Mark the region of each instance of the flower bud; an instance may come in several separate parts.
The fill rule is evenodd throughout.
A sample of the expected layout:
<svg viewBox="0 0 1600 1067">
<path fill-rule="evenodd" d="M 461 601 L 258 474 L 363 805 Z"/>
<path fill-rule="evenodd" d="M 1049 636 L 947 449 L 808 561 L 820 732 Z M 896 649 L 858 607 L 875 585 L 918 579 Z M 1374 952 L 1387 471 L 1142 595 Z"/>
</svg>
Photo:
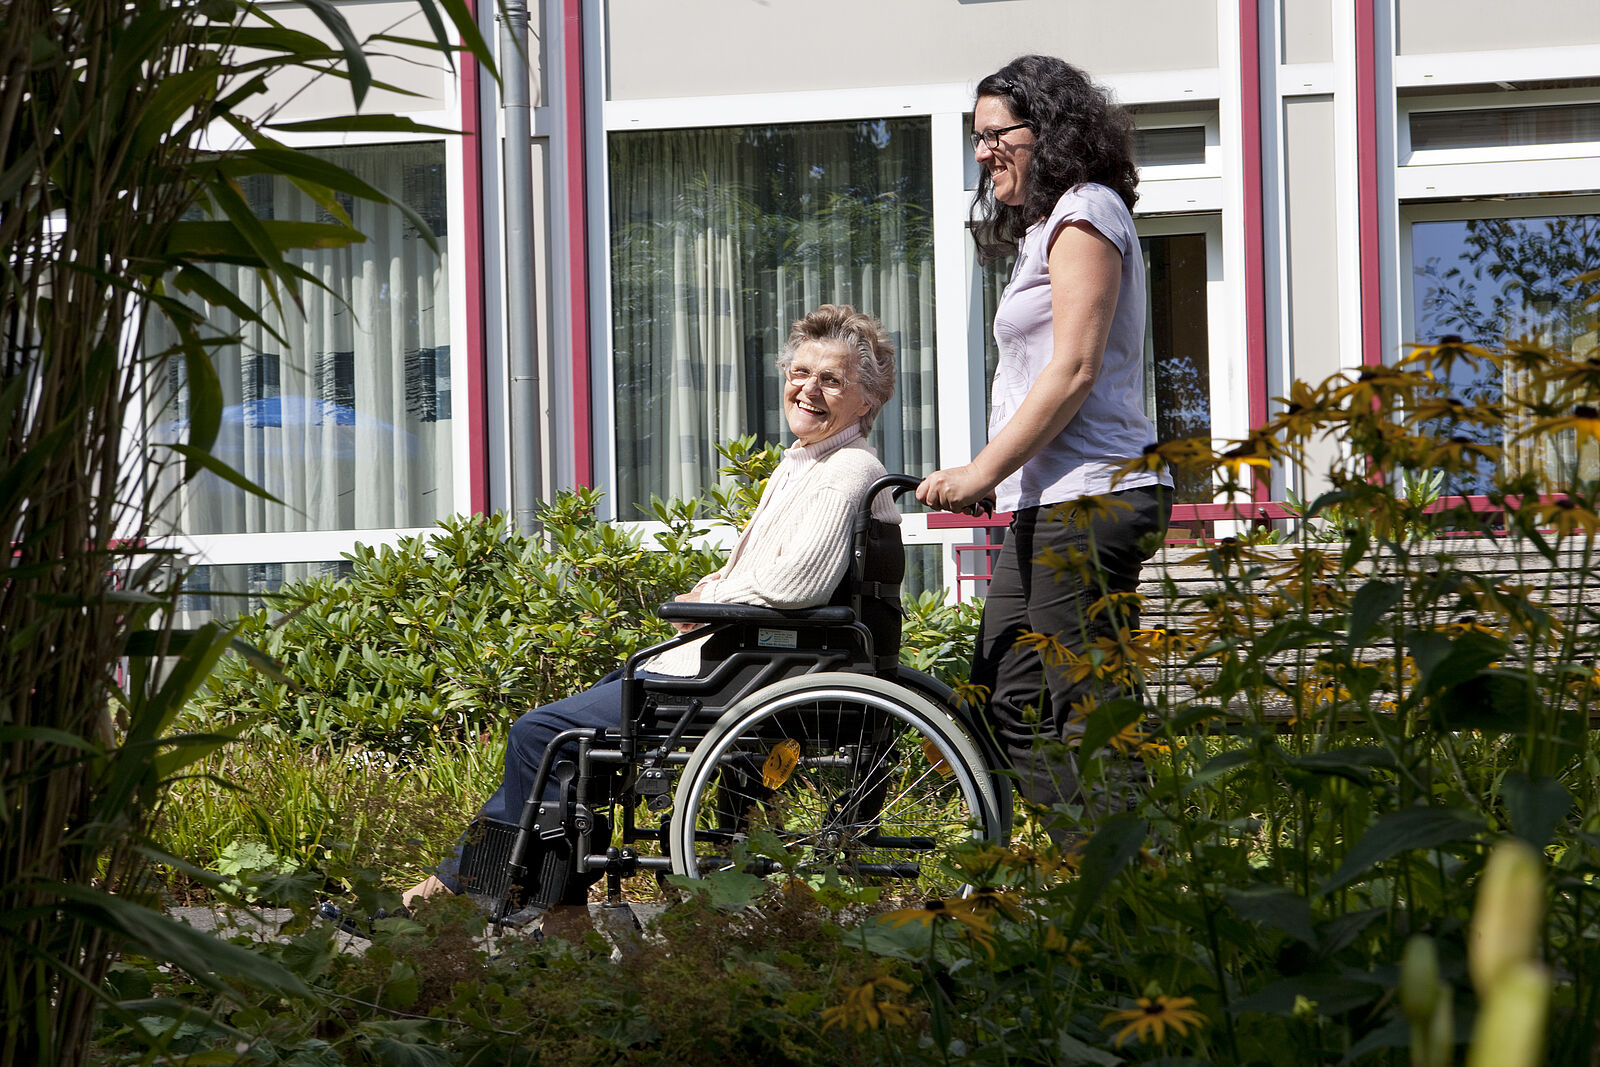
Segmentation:
<svg viewBox="0 0 1600 1067">
<path fill-rule="evenodd" d="M 1511 962 L 1497 977 L 1494 987 L 1483 1002 L 1475 1024 L 1472 1045 L 1468 1053 L 1467 1067 L 1534 1067 L 1541 1062 L 1552 982 L 1548 973 L 1541 965 L 1527 961 Z"/>
<path fill-rule="evenodd" d="M 1440 978 L 1437 952 L 1433 941 L 1425 936 L 1415 935 L 1408 940 L 1401 960 L 1399 998 L 1402 1011 L 1413 1028 L 1426 1027 L 1432 1019 L 1439 994 Z"/>
<path fill-rule="evenodd" d="M 1479 998 L 1487 1000 L 1501 973 L 1513 965 L 1533 961 L 1540 942 L 1545 898 L 1542 862 L 1537 850 L 1519 839 L 1504 838 L 1492 850 L 1479 882 L 1477 902 L 1469 928 L 1468 955 L 1469 971 Z"/>
</svg>

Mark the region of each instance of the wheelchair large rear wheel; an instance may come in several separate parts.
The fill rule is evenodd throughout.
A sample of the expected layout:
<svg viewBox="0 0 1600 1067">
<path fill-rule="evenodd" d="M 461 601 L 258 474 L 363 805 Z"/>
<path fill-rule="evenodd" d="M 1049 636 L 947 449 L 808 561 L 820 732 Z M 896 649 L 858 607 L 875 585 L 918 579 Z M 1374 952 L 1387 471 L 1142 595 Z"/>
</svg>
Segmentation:
<svg viewBox="0 0 1600 1067">
<path fill-rule="evenodd" d="M 793 677 L 764 688 L 728 710 L 692 752 L 679 781 L 670 833 L 675 872 L 696 878 L 738 864 L 754 874 L 824 878 L 829 870 L 848 880 L 909 887 L 924 895 L 952 895 L 962 890 L 962 879 L 945 867 L 945 853 L 954 843 L 976 839 L 1003 842 L 1007 831 L 991 775 L 970 738 L 948 713 L 914 691 L 867 675 L 828 673 Z"/>
</svg>

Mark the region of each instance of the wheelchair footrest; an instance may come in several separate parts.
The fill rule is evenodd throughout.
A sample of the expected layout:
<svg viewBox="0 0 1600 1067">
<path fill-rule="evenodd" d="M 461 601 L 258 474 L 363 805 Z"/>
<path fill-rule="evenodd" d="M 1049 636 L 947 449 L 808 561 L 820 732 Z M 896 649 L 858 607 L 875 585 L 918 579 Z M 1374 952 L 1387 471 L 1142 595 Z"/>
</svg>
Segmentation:
<svg viewBox="0 0 1600 1067">
<path fill-rule="evenodd" d="M 529 876 L 523 883 L 513 884 L 510 861 L 519 828 L 517 824 L 480 817 L 469 829 L 459 862 L 458 875 L 461 891 L 493 910 L 509 900 L 508 913 L 527 906 L 546 907 L 553 903 L 567 880 L 570 858 L 564 842 L 551 842 L 537 848 L 531 859 Z"/>
</svg>

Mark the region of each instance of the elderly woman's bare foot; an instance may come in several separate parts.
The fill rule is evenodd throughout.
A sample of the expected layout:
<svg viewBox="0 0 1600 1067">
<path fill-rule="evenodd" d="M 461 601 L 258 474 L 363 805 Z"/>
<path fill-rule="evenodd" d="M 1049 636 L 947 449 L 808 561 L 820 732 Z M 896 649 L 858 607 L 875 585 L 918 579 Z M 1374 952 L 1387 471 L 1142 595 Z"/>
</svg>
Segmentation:
<svg viewBox="0 0 1600 1067">
<path fill-rule="evenodd" d="M 413 906 L 415 901 L 428 898 L 440 894 L 450 894 L 451 890 L 435 876 L 430 875 L 410 889 L 402 892 L 402 902 L 405 907 L 409 908 Z"/>
</svg>

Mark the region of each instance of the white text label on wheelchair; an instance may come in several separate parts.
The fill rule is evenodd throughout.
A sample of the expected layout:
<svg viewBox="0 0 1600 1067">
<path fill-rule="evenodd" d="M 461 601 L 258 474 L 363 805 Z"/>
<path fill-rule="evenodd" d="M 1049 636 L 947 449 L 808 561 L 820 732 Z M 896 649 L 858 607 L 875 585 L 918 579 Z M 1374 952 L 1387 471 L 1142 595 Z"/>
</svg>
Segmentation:
<svg viewBox="0 0 1600 1067">
<path fill-rule="evenodd" d="M 797 632 L 792 630 L 780 630 L 761 628 L 758 633 L 758 646 L 762 648 L 774 648 L 793 649 L 797 647 Z"/>
</svg>

